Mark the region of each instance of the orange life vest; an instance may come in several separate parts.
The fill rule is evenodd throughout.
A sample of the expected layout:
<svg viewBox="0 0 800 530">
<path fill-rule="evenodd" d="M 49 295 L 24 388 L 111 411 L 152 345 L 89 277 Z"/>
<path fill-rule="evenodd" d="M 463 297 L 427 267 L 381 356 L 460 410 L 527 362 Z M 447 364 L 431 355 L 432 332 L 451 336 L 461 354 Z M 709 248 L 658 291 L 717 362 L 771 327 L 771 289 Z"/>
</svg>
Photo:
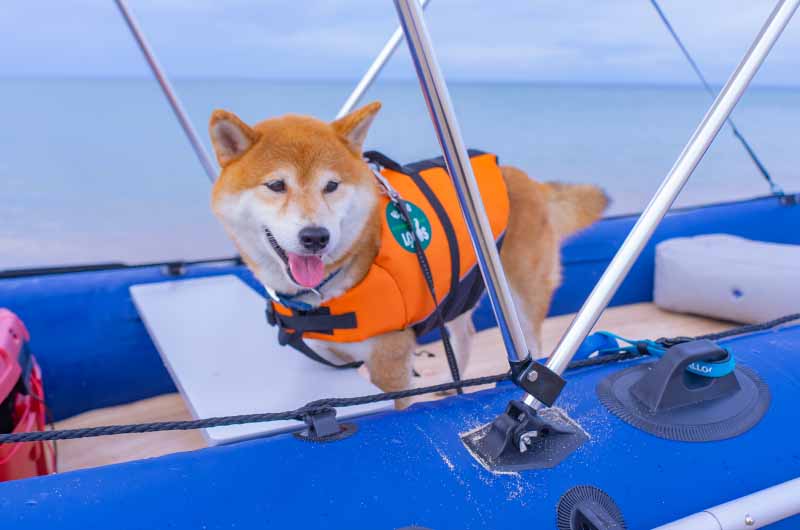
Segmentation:
<svg viewBox="0 0 800 530">
<path fill-rule="evenodd" d="M 405 222 L 388 197 L 382 195 L 380 207 L 382 220 L 380 250 L 363 280 L 340 296 L 307 311 L 274 300 L 268 305 L 267 320 L 281 328 L 280 341 L 308 354 L 303 338 L 337 342 L 357 342 L 388 332 L 411 328 L 420 336 L 436 327 L 435 308 L 416 254 L 412 237 Z M 484 285 L 477 266 L 477 260 L 454 186 L 441 158 L 428 160 L 402 167 L 379 153 L 372 152 L 365 155 L 370 160 L 380 165 L 383 176 L 409 206 L 408 210 L 414 222 L 416 234 L 423 248 L 431 270 L 436 294 L 445 322 L 474 307 L 483 294 Z M 495 240 L 500 244 L 508 222 L 509 202 L 506 187 L 495 155 L 471 150 L 470 159 Z M 358 364 L 341 365 L 351 367 Z"/>
</svg>

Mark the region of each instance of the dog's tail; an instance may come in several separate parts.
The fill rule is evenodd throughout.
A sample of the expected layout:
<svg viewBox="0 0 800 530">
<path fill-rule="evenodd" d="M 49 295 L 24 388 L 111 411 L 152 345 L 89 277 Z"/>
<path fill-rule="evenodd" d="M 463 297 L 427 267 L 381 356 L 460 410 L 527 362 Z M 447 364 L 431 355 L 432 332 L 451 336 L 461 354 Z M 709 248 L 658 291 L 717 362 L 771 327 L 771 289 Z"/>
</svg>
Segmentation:
<svg viewBox="0 0 800 530">
<path fill-rule="evenodd" d="M 559 235 L 563 238 L 587 227 L 601 218 L 610 201 L 608 197 L 603 190 L 596 186 L 587 184 L 567 184 L 556 182 L 549 182 L 544 185 L 547 191 L 547 199 L 551 219 Z"/>
</svg>

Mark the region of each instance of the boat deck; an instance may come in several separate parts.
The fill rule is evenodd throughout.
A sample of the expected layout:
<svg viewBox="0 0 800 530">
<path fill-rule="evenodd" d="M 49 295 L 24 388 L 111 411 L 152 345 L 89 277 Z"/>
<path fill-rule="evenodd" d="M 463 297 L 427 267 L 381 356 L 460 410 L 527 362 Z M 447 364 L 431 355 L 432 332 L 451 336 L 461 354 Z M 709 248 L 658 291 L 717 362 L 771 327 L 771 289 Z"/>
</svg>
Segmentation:
<svg viewBox="0 0 800 530">
<path fill-rule="evenodd" d="M 200 431 L 174 431 L 170 432 L 115 436 L 58 442 L 58 471 L 66 471 L 134 460 L 207 447 Z M 635 338 L 655 338 L 663 336 L 694 336 L 719 331 L 733 326 L 733 324 L 696 316 L 666 312 L 648 303 L 641 303 L 607 309 L 598 324 L 598 329 L 607 329 L 626 337 Z M 120 406 L 90 411 L 56 423 L 56 429 L 79 428 L 99 425 L 192 419 L 179 394 L 168 394 Z M 473 346 L 471 361 L 463 377 L 469 378 L 500 373 L 507 370 L 507 361 L 498 330 L 493 328 L 477 334 Z M 435 343 L 422 346 L 416 354 L 415 367 L 420 376 L 414 386 L 425 386 L 439 373 L 447 370 L 441 344 Z M 543 331 L 544 351 L 551 351 L 574 315 L 563 315 L 545 320 Z M 441 399 L 440 395 L 420 396 L 417 400 Z M 466 391 L 476 391 L 481 388 L 477 387 Z"/>
</svg>

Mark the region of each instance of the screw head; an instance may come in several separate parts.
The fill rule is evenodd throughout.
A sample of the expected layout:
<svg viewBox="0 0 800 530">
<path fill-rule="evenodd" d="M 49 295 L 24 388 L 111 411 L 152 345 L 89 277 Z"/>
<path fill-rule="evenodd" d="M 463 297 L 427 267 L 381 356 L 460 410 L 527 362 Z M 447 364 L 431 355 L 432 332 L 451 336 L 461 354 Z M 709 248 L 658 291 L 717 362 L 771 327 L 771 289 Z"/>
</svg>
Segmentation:
<svg viewBox="0 0 800 530">
<path fill-rule="evenodd" d="M 750 514 L 746 514 L 745 517 L 744 521 L 747 526 L 752 526 L 756 523 Z"/>
<path fill-rule="evenodd" d="M 533 443 L 534 438 L 538 437 L 538 431 L 530 431 L 521 435 L 520 438 L 521 445 L 527 447 Z"/>
<path fill-rule="evenodd" d="M 535 382 L 538 378 L 539 375 L 537 371 L 533 370 L 532 370 L 530 371 L 529 371 L 526 377 L 529 382 Z"/>
</svg>

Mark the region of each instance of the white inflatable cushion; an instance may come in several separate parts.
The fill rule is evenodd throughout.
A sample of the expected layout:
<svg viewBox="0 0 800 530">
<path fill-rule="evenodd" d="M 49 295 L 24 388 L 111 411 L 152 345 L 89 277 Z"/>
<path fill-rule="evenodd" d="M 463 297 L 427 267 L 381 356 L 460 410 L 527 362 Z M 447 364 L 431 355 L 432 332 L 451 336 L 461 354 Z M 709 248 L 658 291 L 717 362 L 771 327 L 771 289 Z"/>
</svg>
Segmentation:
<svg viewBox="0 0 800 530">
<path fill-rule="evenodd" d="M 761 322 L 800 311 L 800 246 L 755 241 L 725 234 L 713 234 L 693 237 L 666 240 L 656 246 L 654 289 L 654 301 L 659 307 L 673 311 L 690 313 L 744 323 Z"/>
</svg>

